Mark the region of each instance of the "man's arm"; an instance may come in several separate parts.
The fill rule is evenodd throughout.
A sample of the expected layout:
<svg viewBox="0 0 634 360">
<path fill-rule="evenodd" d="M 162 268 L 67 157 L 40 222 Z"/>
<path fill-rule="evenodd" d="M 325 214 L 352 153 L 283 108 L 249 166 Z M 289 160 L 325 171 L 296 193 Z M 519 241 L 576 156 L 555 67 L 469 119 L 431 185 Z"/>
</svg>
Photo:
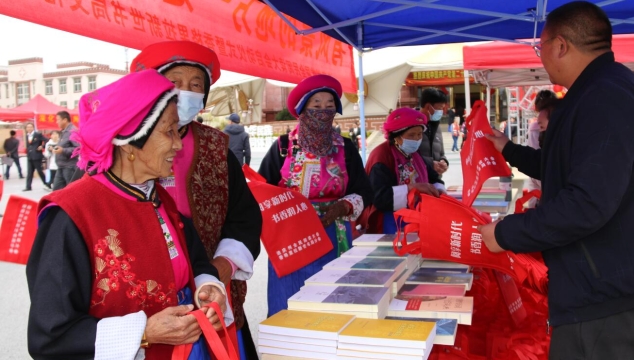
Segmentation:
<svg viewBox="0 0 634 360">
<path fill-rule="evenodd" d="M 243 143 L 244 153 L 244 160 L 245 164 L 250 165 L 251 160 L 251 156 L 250 139 L 249 140 L 250 137 L 247 133 Z"/>
<path fill-rule="evenodd" d="M 614 87 L 608 89 L 598 86 L 586 96 L 593 101 L 579 104 L 570 153 L 569 164 L 554 164 L 550 166 L 567 166 L 567 184 L 554 198 L 547 201 L 537 208 L 526 213 L 508 216 L 496 225 L 495 238 L 502 248 L 516 252 L 527 252 L 540 251 L 567 245 L 593 233 L 602 227 L 611 219 L 618 209 L 624 194 L 630 185 L 634 158 L 634 144 L 631 140 L 631 131 L 622 131 L 633 128 L 630 123 L 631 115 L 634 111 L 634 96 L 626 91 L 614 92 Z M 601 126 L 596 126 L 596 121 L 599 117 L 603 122 Z"/>
</svg>

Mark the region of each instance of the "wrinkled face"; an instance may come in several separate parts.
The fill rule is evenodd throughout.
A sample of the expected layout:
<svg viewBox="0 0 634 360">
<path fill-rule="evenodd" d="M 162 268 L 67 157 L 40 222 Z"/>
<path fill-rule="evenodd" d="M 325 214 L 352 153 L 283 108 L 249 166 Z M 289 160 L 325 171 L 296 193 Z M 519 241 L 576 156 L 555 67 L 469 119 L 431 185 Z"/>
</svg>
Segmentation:
<svg viewBox="0 0 634 360">
<path fill-rule="evenodd" d="M 136 159 L 134 162 L 134 170 L 136 175 L 141 175 L 142 178 L 151 179 L 161 177 L 168 177 L 171 173 L 172 163 L 177 151 L 182 148 L 182 143 L 178 131 L 178 115 L 176 103 L 170 102 L 158 122 L 142 149 L 138 149 L 134 152 Z"/>
<path fill-rule="evenodd" d="M 400 145 L 402 145 L 404 139 L 410 140 L 417 141 L 421 140 L 423 136 L 423 127 L 419 126 L 415 126 L 406 130 L 400 137 L 396 139 L 396 142 Z"/>
<path fill-rule="evenodd" d="M 541 132 L 545 131 L 548 125 L 549 119 L 549 113 L 547 109 L 545 109 L 540 111 L 537 118 L 537 122 L 539 126 L 540 132 Z"/>
<path fill-rule="evenodd" d="M 26 125 L 25 129 L 27 133 L 30 133 L 34 131 L 34 126 L 30 123 Z"/>
<path fill-rule="evenodd" d="M 182 65 L 180 66 L 176 66 L 170 69 L 163 74 L 167 78 L 175 85 L 177 89 L 204 94 L 206 92 L 204 80 L 207 75 L 204 71 L 197 67 L 193 66 Z"/>
<path fill-rule="evenodd" d="M 312 95 L 309 99 L 304 109 L 322 109 L 320 110 L 329 109 L 336 110 L 335 100 L 332 94 L 328 92 L 319 92 Z"/>
</svg>

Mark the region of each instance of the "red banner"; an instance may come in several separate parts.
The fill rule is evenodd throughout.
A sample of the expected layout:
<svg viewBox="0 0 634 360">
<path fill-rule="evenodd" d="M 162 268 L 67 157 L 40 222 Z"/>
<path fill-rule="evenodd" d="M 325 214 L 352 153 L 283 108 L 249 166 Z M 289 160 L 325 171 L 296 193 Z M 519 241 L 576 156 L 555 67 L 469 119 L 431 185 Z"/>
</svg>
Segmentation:
<svg viewBox="0 0 634 360">
<path fill-rule="evenodd" d="M 444 70 L 422 71 L 414 71 L 410 73 L 406 79 L 406 85 L 411 86 L 432 86 L 455 85 L 460 85 L 464 84 L 464 70 L 460 69 L 454 70 Z M 470 79 L 471 84 L 475 82 L 473 79 Z"/>
<path fill-rule="evenodd" d="M 0 230 L 0 261 L 13 262 L 13 263 L 26 264 L 34 241 L 36 232 L 37 208 L 37 202 L 33 200 L 21 197 L 15 195 L 11 195 L 4 213 Z"/>
<path fill-rule="evenodd" d="M 56 118 L 56 114 L 38 114 L 36 118 L 36 126 L 37 130 L 58 130 L 60 129 L 57 123 Z M 71 121 L 75 126 L 79 127 L 79 115 L 71 115 Z"/>
<path fill-rule="evenodd" d="M 476 198 L 481 189 L 482 185 L 488 178 L 496 176 L 511 176 L 511 171 L 501 153 L 495 149 L 493 143 L 485 138 L 485 134 L 494 135 L 487 117 L 487 108 L 481 100 L 475 102 L 469 117 L 466 119 L 467 127 L 467 138 L 461 152 L 461 157 L 463 177 L 463 201 L 466 205 L 471 206 Z"/>
<path fill-rule="evenodd" d="M 298 83 L 304 78 L 316 74 L 328 74 L 341 81 L 344 92 L 356 92 L 352 50 L 350 46 L 321 33 L 299 36 L 268 6 L 257 0 L 29 0 L 1 1 L 0 13 L 6 15 L 77 34 L 136 49 L 141 49 L 152 43 L 171 40 L 187 40 L 196 42 L 213 50 L 218 54 L 222 69 L 265 78 Z M 292 19 L 293 24 L 300 29 L 308 29 L 306 25 Z"/>
</svg>

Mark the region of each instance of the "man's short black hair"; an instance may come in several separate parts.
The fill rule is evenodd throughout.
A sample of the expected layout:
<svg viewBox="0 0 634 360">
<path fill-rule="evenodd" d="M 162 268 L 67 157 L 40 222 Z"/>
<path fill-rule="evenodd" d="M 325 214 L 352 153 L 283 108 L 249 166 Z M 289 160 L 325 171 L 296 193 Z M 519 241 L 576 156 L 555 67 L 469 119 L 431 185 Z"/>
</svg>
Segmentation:
<svg viewBox="0 0 634 360">
<path fill-rule="evenodd" d="M 611 50 L 612 40 L 612 26 L 606 13 L 599 7 L 592 3 L 584 1 L 575 1 L 563 5 L 555 9 L 548 14 L 544 30 L 548 30 L 550 36 L 555 36 L 560 35 L 581 51 L 588 53 Z"/>
<path fill-rule="evenodd" d="M 14 130 L 10 130 L 10 136 L 12 137 L 16 135 L 16 131 Z"/>
<path fill-rule="evenodd" d="M 70 123 L 70 114 L 66 111 L 60 111 L 56 113 L 56 115 L 63 119 L 65 119 L 69 121 Z"/>
<path fill-rule="evenodd" d="M 429 104 L 447 103 L 448 101 L 446 94 L 436 88 L 427 88 L 422 91 L 420 102 L 420 107 L 423 108 L 426 104 L 431 103 Z"/>
</svg>

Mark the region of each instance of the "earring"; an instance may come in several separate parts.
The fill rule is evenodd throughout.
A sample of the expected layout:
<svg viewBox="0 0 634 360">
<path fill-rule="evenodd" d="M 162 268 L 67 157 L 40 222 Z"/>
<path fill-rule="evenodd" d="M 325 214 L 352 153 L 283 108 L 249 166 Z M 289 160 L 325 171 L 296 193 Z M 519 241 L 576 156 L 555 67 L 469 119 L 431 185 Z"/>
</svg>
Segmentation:
<svg viewBox="0 0 634 360">
<path fill-rule="evenodd" d="M 127 157 L 129 161 L 133 162 L 135 159 L 135 155 L 132 153 L 130 153 Z"/>
</svg>

